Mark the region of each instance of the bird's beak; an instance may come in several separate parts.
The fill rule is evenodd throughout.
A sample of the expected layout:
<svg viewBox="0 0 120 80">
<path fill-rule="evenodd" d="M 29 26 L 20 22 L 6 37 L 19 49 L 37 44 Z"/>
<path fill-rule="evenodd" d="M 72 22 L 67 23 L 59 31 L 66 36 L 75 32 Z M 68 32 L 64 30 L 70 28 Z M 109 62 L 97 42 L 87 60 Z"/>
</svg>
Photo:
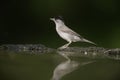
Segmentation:
<svg viewBox="0 0 120 80">
<path fill-rule="evenodd" d="M 55 21 L 55 19 L 54 18 L 50 18 L 50 20 Z"/>
</svg>

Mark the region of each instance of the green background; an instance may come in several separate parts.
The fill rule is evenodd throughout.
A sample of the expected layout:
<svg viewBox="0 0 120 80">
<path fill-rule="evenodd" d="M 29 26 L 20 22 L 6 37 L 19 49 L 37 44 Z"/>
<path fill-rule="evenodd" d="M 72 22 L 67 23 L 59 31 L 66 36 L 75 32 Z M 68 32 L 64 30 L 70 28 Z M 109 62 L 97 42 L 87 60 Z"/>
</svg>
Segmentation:
<svg viewBox="0 0 120 80">
<path fill-rule="evenodd" d="M 52 17 L 59 15 L 63 16 L 64 19 L 67 26 L 68 26 L 75 31 L 84 37 L 96 43 L 100 46 L 109 48 L 113 48 L 120 47 L 120 4 L 119 6 L 120 1 L 118 0 L 7 0 L 9 1 L 5 0 L 1 2 L 0 21 L 0 35 L 1 39 L 0 40 L 0 44 L 39 44 L 37 43 L 43 44 L 50 47 L 54 47 L 56 48 L 66 43 L 66 41 L 62 40 L 57 34 L 55 30 L 55 26 L 53 22 L 48 19 Z M 72 45 L 81 46 L 82 43 L 75 43 Z"/>
</svg>

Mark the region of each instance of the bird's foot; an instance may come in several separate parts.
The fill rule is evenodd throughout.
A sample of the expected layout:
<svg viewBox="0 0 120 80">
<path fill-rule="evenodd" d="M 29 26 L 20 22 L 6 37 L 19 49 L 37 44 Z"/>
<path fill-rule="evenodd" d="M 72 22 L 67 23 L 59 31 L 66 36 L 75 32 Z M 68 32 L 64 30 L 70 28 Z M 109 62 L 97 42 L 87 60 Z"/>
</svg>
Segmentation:
<svg viewBox="0 0 120 80">
<path fill-rule="evenodd" d="M 57 48 L 59 49 L 65 49 L 69 47 L 66 46 L 62 46 L 62 47 Z"/>
<path fill-rule="evenodd" d="M 57 49 L 61 49 L 59 50 L 64 49 L 67 47 L 60 47 Z"/>
</svg>

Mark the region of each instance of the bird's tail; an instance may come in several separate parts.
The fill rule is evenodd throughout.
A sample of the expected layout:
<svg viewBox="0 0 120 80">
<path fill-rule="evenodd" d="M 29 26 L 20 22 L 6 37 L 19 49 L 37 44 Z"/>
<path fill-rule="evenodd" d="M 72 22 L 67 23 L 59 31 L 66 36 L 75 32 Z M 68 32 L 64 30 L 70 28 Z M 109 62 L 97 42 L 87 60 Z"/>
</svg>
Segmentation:
<svg viewBox="0 0 120 80">
<path fill-rule="evenodd" d="M 83 42 L 87 42 L 92 44 L 97 45 L 97 44 L 93 42 L 86 39 L 82 39 Z"/>
</svg>

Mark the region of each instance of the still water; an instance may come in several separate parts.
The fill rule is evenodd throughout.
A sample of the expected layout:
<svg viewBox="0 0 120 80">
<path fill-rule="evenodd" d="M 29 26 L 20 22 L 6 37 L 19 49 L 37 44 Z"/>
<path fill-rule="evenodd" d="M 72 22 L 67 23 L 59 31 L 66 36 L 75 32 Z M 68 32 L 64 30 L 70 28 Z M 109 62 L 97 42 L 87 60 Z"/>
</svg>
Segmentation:
<svg viewBox="0 0 120 80">
<path fill-rule="evenodd" d="M 1 74 L 0 80 L 120 80 L 120 60 L 101 56 L 83 56 L 85 55 L 79 56 L 70 56 L 69 58 L 63 55 L 68 54 L 66 53 L 62 52 L 58 52 L 46 53 L 37 55 L 30 54 L 32 53 L 19 52 L 15 53 L 17 52 L 0 51 L 0 76 Z"/>
</svg>

